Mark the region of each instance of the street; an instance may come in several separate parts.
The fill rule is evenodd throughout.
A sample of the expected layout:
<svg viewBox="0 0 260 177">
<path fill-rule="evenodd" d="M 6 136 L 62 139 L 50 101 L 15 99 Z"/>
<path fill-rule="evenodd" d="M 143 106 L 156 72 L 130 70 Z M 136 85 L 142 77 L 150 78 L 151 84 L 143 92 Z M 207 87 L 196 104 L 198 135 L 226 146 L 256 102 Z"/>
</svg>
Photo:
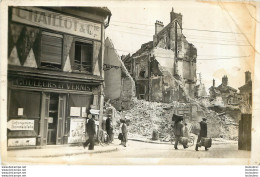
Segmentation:
<svg viewBox="0 0 260 177">
<path fill-rule="evenodd" d="M 180 144 L 178 147 L 180 149 L 176 150 L 174 149 L 174 145 L 145 143 L 134 141 L 129 141 L 128 147 L 120 147 L 120 150 L 118 151 L 106 153 L 91 154 L 91 157 L 99 158 L 105 156 L 111 158 L 250 158 L 250 151 L 237 151 L 237 144 L 224 144 L 214 145 L 208 150 L 210 151 L 205 151 L 204 148 L 200 148 L 196 153 L 195 146 L 190 147 L 184 150 Z M 90 156 L 88 153 L 83 155 L 79 155 L 76 157 L 78 160 L 85 159 Z"/>
<path fill-rule="evenodd" d="M 245 151 L 237 150 L 237 144 L 213 144 L 209 151 L 205 151 L 202 147 L 196 152 L 194 145 L 184 150 L 180 144 L 177 151 L 174 148 L 172 144 L 162 144 L 148 143 L 129 140 L 127 147 L 121 146 L 119 140 L 116 139 L 113 144 L 102 146 L 96 146 L 94 151 L 89 151 L 81 146 L 57 148 L 49 148 L 25 150 L 20 150 L 8 151 L 8 162 L 35 164 L 35 163 L 52 164 L 60 163 L 65 164 L 102 164 L 106 165 L 119 164 L 156 164 L 160 163 L 167 164 L 181 164 L 176 159 L 183 161 L 183 164 L 189 164 L 203 159 L 208 161 L 201 162 L 207 164 L 209 159 L 215 161 L 217 160 L 226 161 L 233 158 L 237 159 L 237 164 L 242 164 L 250 158 L 250 151 Z M 116 150 L 108 150 L 110 149 L 114 148 Z M 140 161 L 136 160 L 138 159 L 143 159 Z M 50 155 L 54 153 L 54 156 Z M 66 153 L 61 153 L 63 151 Z"/>
</svg>

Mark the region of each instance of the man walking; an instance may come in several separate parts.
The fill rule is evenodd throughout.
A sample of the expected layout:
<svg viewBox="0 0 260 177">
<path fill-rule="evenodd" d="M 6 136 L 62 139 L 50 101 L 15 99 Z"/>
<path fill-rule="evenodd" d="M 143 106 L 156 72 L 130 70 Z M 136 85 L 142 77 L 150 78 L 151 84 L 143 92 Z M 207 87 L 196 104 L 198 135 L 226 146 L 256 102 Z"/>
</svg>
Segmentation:
<svg viewBox="0 0 260 177">
<path fill-rule="evenodd" d="M 205 137 L 206 139 L 207 135 L 207 125 L 206 120 L 208 120 L 204 117 L 200 123 L 200 132 L 198 136 L 197 142 L 195 150 L 198 151 L 199 144 L 201 140 L 201 139 Z M 205 148 L 206 152 L 208 150 L 206 146 Z"/>
<path fill-rule="evenodd" d="M 180 142 L 180 138 L 183 137 L 183 127 L 182 120 L 183 122 L 183 117 L 181 117 L 175 121 L 174 128 L 175 139 L 175 143 L 174 147 L 176 151 L 178 148 L 178 143 Z M 188 147 L 184 145 L 183 146 L 185 150 L 186 148 Z"/>
<path fill-rule="evenodd" d="M 108 115 L 108 118 L 106 120 L 106 129 L 108 136 L 109 140 L 108 138 L 108 143 L 112 143 L 113 139 L 113 127 L 111 117 L 111 115 Z"/>
<path fill-rule="evenodd" d="M 89 138 L 84 144 L 83 142 L 83 146 L 84 148 L 89 145 L 88 149 L 90 150 L 94 150 L 94 139 L 96 134 L 95 123 L 94 116 L 91 114 L 88 115 L 89 119 L 87 123 L 87 131 Z"/>
</svg>

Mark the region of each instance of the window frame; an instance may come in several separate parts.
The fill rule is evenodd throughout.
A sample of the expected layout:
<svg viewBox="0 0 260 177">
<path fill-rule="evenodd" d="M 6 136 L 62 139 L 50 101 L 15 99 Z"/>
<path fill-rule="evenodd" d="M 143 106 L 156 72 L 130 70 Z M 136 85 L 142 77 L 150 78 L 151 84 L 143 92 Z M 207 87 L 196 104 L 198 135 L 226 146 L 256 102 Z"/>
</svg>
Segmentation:
<svg viewBox="0 0 260 177">
<path fill-rule="evenodd" d="M 74 47 L 72 55 L 73 56 L 72 63 L 71 69 L 72 67 L 72 72 L 83 73 L 89 74 L 93 74 L 93 63 L 94 55 L 94 51 L 95 45 L 94 47 L 94 42 L 93 40 L 85 39 L 77 37 L 74 37 L 73 43 L 73 47 L 72 45 L 73 49 Z M 88 44 L 92 45 L 92 51 L 91 49 L 92 54 L 91 59 L 91 71 L 88 71 L 84 69 L 82 69 L 82 60 L 81 58 L 80 69 L 81 70 L 75 69 L 74 65 L 75 65 L 76 48 L 76 44 L 77 42 L 82 43 Z"/>
</svg>

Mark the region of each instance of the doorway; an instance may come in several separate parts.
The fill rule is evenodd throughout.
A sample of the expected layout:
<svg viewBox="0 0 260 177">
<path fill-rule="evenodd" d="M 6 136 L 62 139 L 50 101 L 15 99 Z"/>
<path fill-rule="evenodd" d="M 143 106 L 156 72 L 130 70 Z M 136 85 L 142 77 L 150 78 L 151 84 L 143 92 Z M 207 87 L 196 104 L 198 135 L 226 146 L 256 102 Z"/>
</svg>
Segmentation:
<svg viewBox="0 0 260 177">
<path fill-rule="evenodd" d="M 64 123 L 65 125 L 65 114 L 66 96 L 65 94 L 55 93 L 43 93 L 42 96 L 41 120 L 41 126 L 40 130 L 41 134 L 41 145 L 50 145 L 63 144 L 64 128 L 65 128 Z"/>
<path fill-rule="evenodd" d="M 58 107 L 59 95 L 54 93 L 51 93 L 50 96 L 49 112 L 48 123 L 48 130 L 47 141 L 47 145 L 51 145 L 56 144 L 57 127 L 58 111 Z"/>
</svg>

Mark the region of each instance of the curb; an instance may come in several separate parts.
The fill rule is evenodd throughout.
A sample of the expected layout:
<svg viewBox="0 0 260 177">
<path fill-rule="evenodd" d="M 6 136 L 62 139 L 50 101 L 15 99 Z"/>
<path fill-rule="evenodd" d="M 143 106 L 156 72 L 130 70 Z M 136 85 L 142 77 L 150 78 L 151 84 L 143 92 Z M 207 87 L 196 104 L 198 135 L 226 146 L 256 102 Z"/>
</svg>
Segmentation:
<svg viewBox="0 0 260 177">
<path fill-rule="evenodd" d="M 169 142 L 156 142 L 148 140 L 132 139 L 131 138 L 127 139 L 129 140 L 135 141 L 148 143 L 157 144 L 166 144 L 171 145 L 171 143 Z"/>
<path fill-rule="evenodd" d="M 52 155 L 35 156 L 25 156 L 28 157 L 32 157 L 36 158 L 34 157 L 38 158 L 40 157 L 47 158 L 54 157 L 69 156 L 77 155 L 88 154 L 95 154 L 104 153 L 111 152 L 115 152 L 119 150 L 119 148 L 113 148 L 115 149 L 104 150 L 92 151 L 88 151 L 72 153 Z"/>
</svg>

